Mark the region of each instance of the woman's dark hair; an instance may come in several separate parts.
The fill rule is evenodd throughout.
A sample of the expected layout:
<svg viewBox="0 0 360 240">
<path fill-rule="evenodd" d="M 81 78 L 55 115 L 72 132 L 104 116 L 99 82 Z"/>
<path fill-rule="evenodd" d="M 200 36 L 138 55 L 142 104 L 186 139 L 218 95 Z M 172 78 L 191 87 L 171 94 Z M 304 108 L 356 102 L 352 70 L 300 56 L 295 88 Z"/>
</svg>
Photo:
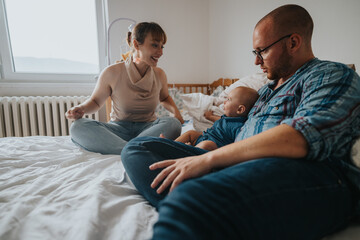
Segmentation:
<svg viewBox="0 0 360 240">
<path fill-rule="evenodd" d="M 132 32 L 128 32 L 127 43 L 128 43 L 130 47 L 132 47 L 132 43 L 135 38 L 139 44 L 143 44 L 145 39 L 149 32 L 152 36 L 154 40 L 161 42 L 165 44 L 167 40 L 167 37 L 163 29 L 157 23 L 151 22 L 142 22 L 137 24 L 136 24 Z"/>
<path fill-rule="evenodd" d="M 163 29 L 157 23 L 151 22 L 143 22 L 136 24 L 132 31 L 133 32 L 128 32 L 127 38 L 127 42 L 131 49 L 130 51 L 124 54 L 122 54 L 122 61 L 124 61 L 134 53 L 133 40 L 136 39 L 139 44 L 143 44 L 148 34 L 151 33 L 152 37 L 156 41 L 162 42 L 162 44 L 165 44 L 167 40 L 167 37 Z"/>
</svg>

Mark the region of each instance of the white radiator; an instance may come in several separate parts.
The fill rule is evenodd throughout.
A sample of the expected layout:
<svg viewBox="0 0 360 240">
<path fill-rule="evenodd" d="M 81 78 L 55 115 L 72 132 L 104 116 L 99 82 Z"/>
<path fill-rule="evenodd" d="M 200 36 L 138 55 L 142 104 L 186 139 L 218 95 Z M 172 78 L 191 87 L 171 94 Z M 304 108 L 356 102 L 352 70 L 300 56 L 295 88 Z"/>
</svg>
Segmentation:
<svg viewBox="0 0 360 240">
<path fill-rule="evenodd" d="M 62 136 L 69 135 L 69 129 L 73 120 L 69 120 L 65 118 L 65 112 L 72 107 L 85 101 L 90 96 L 54 96 L 50 97 L 46 96 L 44 97 L 36 96 L 38 97 L 0 97 L 0 137 L 9 137 L 13 136 L 17 137 L 41 135 L 44 136 Z M 99 120 L 99 112 L 90 115 L 86 115 L 83 117 Z"/>
</svg>

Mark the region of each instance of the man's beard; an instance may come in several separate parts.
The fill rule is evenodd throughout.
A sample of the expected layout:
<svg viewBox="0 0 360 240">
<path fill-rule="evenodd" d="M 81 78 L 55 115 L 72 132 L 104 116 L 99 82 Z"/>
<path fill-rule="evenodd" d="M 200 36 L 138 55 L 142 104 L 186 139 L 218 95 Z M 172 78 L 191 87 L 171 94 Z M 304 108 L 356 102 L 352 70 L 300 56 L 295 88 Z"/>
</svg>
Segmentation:
<svg viewBox="0 0 360 240">
<path fill-rule="evenodd" d="M 282 54 L 279 58 L 279 60 L 276 66 L 267 73 L 267 78 L 270 80 L 278 80 L 284 77 L 287 77 L 289 74 L 291 67 L 292 57 L 287 53 L 286 49 L 283 49 L 283 53 Z"/>
</svg>

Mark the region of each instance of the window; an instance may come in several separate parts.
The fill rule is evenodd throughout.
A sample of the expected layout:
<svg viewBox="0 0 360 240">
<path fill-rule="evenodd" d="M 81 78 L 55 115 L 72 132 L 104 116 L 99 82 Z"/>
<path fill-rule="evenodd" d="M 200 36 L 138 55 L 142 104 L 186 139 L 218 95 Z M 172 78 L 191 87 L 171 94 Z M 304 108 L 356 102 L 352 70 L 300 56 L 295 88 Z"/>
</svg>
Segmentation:
<svg viewBox="0 0 360 240">
<path fill-rule="evenodd" d="M 94 77 L 98 75 L 100 71 L 105 65 L 105 52 L 103 7 L 101 0 L 0 0 L 1 5 L 0 34 L 2 37 L 0 45 L 0 49 L 3 71 L 3 78 L 7 79 L 26 80 L 43 80 L 94 81 Z"/>
</svg>

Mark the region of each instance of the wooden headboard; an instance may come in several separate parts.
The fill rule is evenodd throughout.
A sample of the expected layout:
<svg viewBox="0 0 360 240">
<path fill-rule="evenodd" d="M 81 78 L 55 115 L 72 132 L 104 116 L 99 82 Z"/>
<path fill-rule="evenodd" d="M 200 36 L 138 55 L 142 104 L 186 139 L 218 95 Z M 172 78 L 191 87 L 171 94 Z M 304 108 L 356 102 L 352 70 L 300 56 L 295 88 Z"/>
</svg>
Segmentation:
<svg viewBox="0 0 360 240">
<path fill-rule="evenodd" d="M 226 78 L 219 78 L 219 79 L 209 84 L 184 83 L 178 84 L 168 84 L 168 88 L 174 88 L 178 89 L 184 93 L 202 93 L 208 95 L 212 94 L 215 89 L 219 86 L 230 86 L 230 85 L 238 80 L 238 78 L 234 79 Z M 110 113 L 112 109 L 112 101 L 110 97 L 109 97 L 106 102 L 106 116 L 107 122 L 110 121 Z"/>
</svg>

